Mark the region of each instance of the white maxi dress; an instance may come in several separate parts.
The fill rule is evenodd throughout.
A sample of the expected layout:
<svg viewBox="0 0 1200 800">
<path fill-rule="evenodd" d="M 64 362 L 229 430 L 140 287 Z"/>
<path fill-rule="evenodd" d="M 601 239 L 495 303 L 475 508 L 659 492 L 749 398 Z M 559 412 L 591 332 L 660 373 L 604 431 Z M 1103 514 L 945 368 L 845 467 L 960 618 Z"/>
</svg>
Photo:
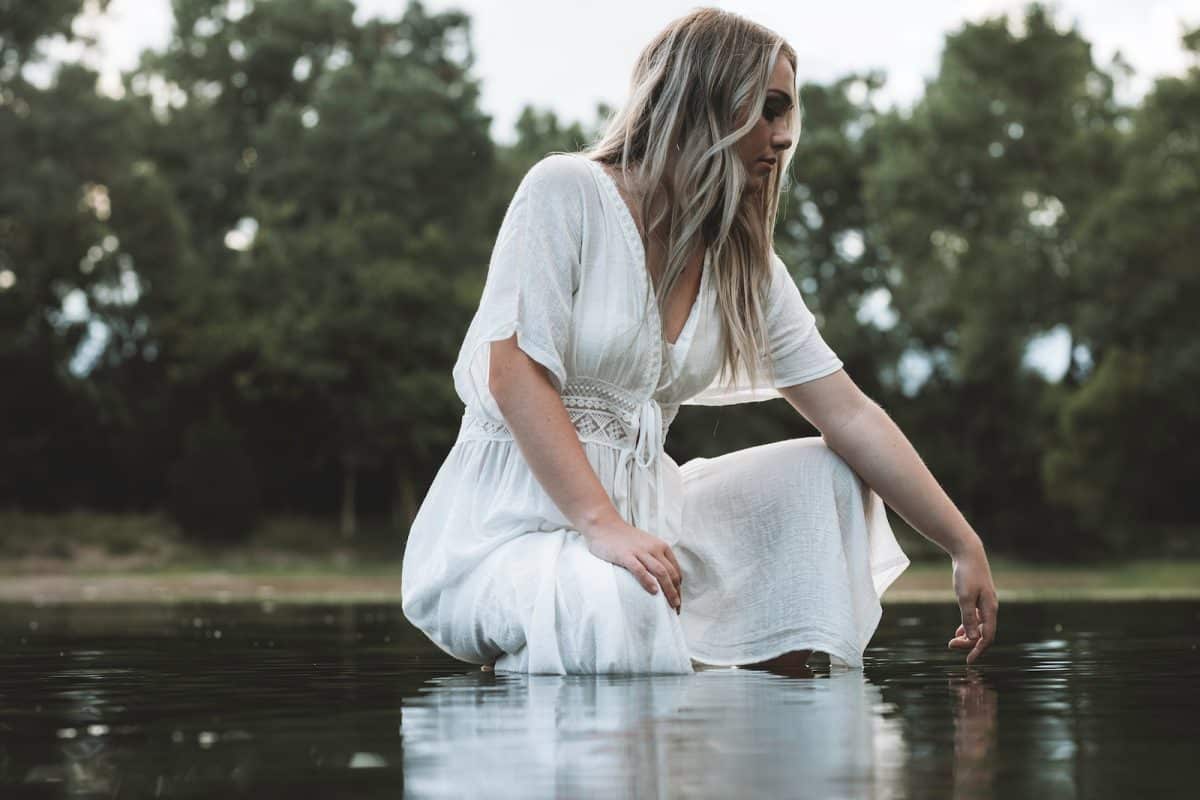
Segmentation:
<svg viewBox="0 0 1200 800">
<path fill-rule="evenodd" d="M 477 665 L 495 661 L 497 670 L 536 673 L 690 673 L 698 665 L 743 665 L 802 649 L 827 653 L 832 665 L 857 668 L 881 617 L 880 595 L 909 564 L 890 528 L 882 501 L 819 436 L 785 440 L 679 465 L 662 448 L 667 430 L 681 403 L 715 405 L 779 398 L 778 388 L 821 378 L 844 366 L 824 341 L 784 263 L 772 253 L 772 289 L 765 309 L 769 350 L 761 355 L 770 380 L 752 388 L 745 380 L 718 385 L 720 327 L 709 262 L 704 262 L 699 295 L 675 344 L 666 343 L 652 296 L 641 239 L 629 208 L 600 164 L 582 155 L 555 153 L 529 168 L 510 202 L 494 245 L 484 291 L 453 370 L 455 389 L 466 406 L 460 432 L 419 508 L 408 538 L 402 568 L 402 607 L 406 618 L 449 655 Z M 592 467 L 624 519 L 670 543 L 683 570 L 682 612 L 677 615 L 661 590 L 651 595 L 628 570 L 596 557 L 535 478 L 488 390 L 489 343 L 516 335 L 519 348 L 546 368 L 558 388 Z"/>
</svg>

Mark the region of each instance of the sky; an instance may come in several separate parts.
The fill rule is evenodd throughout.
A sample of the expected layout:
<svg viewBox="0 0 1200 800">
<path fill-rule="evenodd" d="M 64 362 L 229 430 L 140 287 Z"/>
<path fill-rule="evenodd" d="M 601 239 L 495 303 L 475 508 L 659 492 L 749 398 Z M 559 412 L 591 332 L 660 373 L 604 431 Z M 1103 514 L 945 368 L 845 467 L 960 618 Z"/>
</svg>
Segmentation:
<svg viewBox="0 0 1200 800">
<path fill-rule="evenodd" d="M 430 11 L 459 9 L 471 16 L 477 73 L 482 79 L 482 106 L 493 118 L 492 136 L 499 142 L 511 142 L 514 122 L 524 104 L 553 109 L 566 121 L 592 122 L 597 101 L 617 106 L 623 99 L 637 52 L 668 22 L 699 5 L 714 5 L 743 15 L 776 30 L 792 44 L 799 56 L 798 81 L 828 82 L 850 71 L 879 68 L 889 77 L 878 101 L 881 106 L 908 106 L 922 94 L 924 82 L 935 74 L 944 35 L 969 21 L 1023 8 L 1019 0 L 841 0 L 835 3 L 804 3 L 757 0 L 701 3 L 672 0 L 424 0 Z M 1106 65 L 1118 49 L 1136 71 L 1129 85 L 1120 87 L 1121 99 L 1132 101 L 1143 95 L 1157 75 L 1182 73 L 1189 63 L 1178 41 L 1186 23 L 1200 25 L 1200 4 L 1194 0 L 1066 0 L 1052 6 L 1061 27 L 1076 26 L 1093 45 L 1096 61 Z M 101 88 L 117 86 L 118 71 L 132 69 L 141 50 L 165 46 L 173 22 L 169 0 L 112 0 L 105 15 L 78 24 L 100 38 L 100 49 L 90 53 L 58 43 L 47 49 L 55 58 L 87 60 L 102 72 Z M 370 16 L 399 17 L 407 0 L 356 0 L 359 20 Z"/>
<path fill-rule="evenodd" d="M 805 3 L 758 0 L 702 3 L 668 0 L 424 0 L 428 11 L 463 10 L 471 17 L 476 74 L 482 79 L 481 105 L 492 118 L 492 137 L 499 143 L 512 142 L 514 124 L 524 104 L 555 110 L 562 122 L 593 122 L 598 101 L 618 107 L 624 98 L 628 78 L 638 52 L 666 23 L 700 5 L 714 5 L 743 15 L 775 30 L 790 42 L 799 55 L 797 81 L 827 83 L 851 71 L 884 70 L 888 80 L 875 99 L 878 107 L 910 107 L 936 72 L 944 35 L 968 22 L 1010 12 L 1010 26 L 1017 32 L 1023 0 L 842 0 L 832 3 Z M 1145 93 L 1158 75 L 1181 74 L 1193 63 L 1179 44 L 1183 30 L 1200 24 L 1200 4 L 1193 0 L 1060 0 L 1049 5 L 1060 28 L 1076 27 L 1093 47 L 1094 61 L 1106 66 L 1118 52 L 1135 70 L 1131 80 L 1117 85 L 1118 99 L 1133 103 Z M 144 49 L 161 49 L 168 41 L 173 21 L 170 0 L 112 0 L 106 12 L 77 20 L 77 31 L 96 35 L 99 45 L 91 50 L 53 40 L 44 50 L 53 60 L 81 60 L 101 71 L 100 91 L 119 92 L 119 72 L 131 69 Z M 1050 331 L 1031 345 L 1026 363 L 1056 381 L 1066 368 L 1070 338 L 1065 330 Z M 400 16 L 408 0 L 355 0 L 358 19 Z M 921 357 L 900 368 L 914 386 L 924 379 Z"/>
</svg>

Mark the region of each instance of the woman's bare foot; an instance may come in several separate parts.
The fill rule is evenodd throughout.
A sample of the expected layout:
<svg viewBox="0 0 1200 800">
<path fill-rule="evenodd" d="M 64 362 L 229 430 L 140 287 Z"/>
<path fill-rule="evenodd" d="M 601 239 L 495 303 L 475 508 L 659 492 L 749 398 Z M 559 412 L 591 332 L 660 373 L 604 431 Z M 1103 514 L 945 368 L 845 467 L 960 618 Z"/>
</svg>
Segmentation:
<svg viewBox="0 0 1200 800">
<path fill-rule="evenodd" d="M 806 662 L 813 650 L 798 650 L 788 652 L 776 657 L 755 663 L 740 665 L 740 669 L 758 669 L 795 677 L 813 677 L 813 672 Z"/>
</svg>

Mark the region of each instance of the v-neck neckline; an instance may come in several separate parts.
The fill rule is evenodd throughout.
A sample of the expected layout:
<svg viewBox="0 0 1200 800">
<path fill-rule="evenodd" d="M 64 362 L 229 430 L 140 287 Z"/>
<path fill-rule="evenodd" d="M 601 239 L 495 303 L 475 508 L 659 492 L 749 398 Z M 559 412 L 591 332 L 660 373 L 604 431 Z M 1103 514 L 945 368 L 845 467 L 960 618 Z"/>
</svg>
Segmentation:
<svg viewBox="0 0 1200 800">
<path fill-rule="evenodd" d="M 709 252 L 707 248 L 701 267 L 701 278 L 697 293 L 688 316 L 678 336 L 674 342 L 665 340 L 669 350 L 674 355 L 679 354 L 681 346 L 685 348 L 690 341 L 694 332 L 699 315 L 701 303 L 705 296 L 709 273 Z"/>
<path fill-rule="evenodd" d="M 637 256 L 640 277 L 653 298 L 653 284 L 648 270 L 646 249 L 631 210 L 621 193 L 614 179 L 599 161 L 580 155 L 600 173 L 610 197 L 618 206 L 622 229 L 631 248 Z M 699 287 L 684 324 L 674 342 L 667 339 L 656 303 L 650 303 L 656 321 L 660 339 L 666 344 L 672 356 L 678 352 L 677 346 L 685 343 L 695 323 L 707 284 L 710 250 L 706 247 L 701 266 L 701 278 Z"/>
</svg>

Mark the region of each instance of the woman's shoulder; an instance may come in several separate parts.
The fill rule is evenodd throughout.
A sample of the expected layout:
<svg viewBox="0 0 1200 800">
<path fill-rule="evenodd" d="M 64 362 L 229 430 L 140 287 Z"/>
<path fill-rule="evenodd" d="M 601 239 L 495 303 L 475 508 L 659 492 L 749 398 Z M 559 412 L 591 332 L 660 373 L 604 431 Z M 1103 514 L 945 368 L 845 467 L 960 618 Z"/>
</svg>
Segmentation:
<svg viewBox="0 0 1200 800">
<path fill-rule="evenodd" d="M 782 292 L 798 291 L 796 280 L 790 268 L 776 250 L 772 247 L 769 260 L 769 276 L 767 281 L 771 295 L 777 295 Z"/>
<path fill-rule="evenodd" d="M 593 168 L 586 157 L 579 153 L 555 152 L 542 157 L 527 170 L 521 181 L 522 185 L 530 189 L 535 189 L 542 195 L 549 195 L 565 199 L 571 197 L 580 198 L 589 187 L 594 186 L 594 180 L 591 172 Z"/>
</svg>

